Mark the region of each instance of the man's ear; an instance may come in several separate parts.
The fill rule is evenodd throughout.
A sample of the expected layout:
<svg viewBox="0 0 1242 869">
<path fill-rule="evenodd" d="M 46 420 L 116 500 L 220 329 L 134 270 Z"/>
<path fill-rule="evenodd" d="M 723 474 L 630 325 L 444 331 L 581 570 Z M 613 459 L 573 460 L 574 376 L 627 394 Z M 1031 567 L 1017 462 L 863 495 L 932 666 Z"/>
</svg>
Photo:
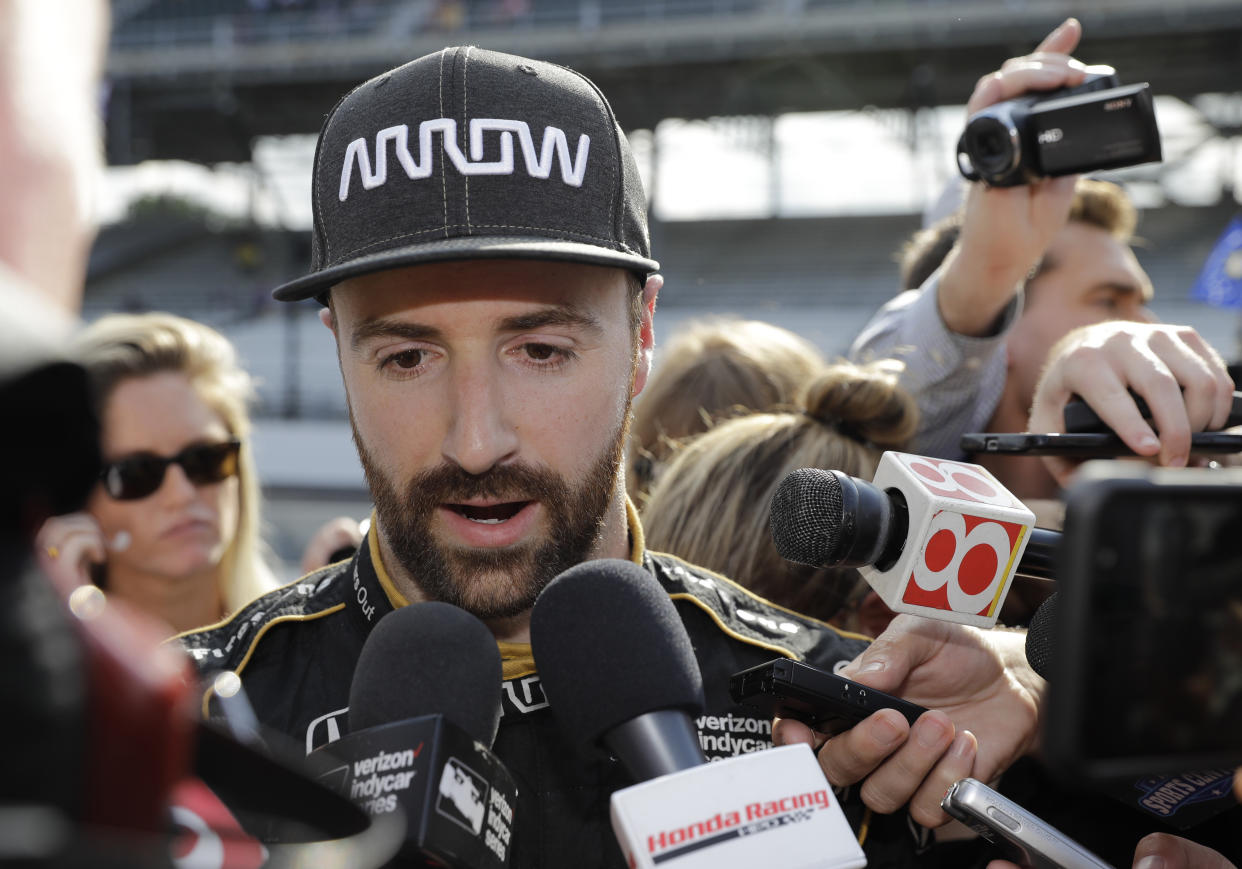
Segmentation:
<svg viewBox="0 0 1242 869">
<path fill-rule="evenodd" d="M 632 391 L 632 396 L 637 396 L 645 386 L 651 369 L 654 345 L 654 329 L 653 322 L 657 296 L 664 282 L 663 277 L 658 274 L 652 274 L 647 279 L 642 291 L 643 301 L 640 322 L 638 356 Z"/>
<path fill-rule="evenodd" d="M 332 310 L 330 306 L 325 306 L 320 309 L 318 313 L 321 323 L 336 335 L 336 321 Z"/>
</svg>

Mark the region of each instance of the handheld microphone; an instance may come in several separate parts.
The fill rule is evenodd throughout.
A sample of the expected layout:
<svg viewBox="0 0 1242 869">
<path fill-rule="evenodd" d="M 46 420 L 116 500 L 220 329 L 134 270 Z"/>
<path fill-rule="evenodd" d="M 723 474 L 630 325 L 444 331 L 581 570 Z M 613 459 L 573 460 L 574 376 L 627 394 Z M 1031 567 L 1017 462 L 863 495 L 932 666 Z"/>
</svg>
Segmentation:
<svg viewBox="0 0 1242 869">
<path fill-rule="evenodd" d="M 612 793 L 612 826 L 630 867 L 653 867 L 672 858 L 684 869 L 750 867 L 764 864 L 827 867 L 862 867 L 866 859 L 808 745 L 786 746 L 707 764 L 691 716 L 704 709 L 702 678 L 689 636 L 668 595 L 652 575 L 631 561 L 602 560 L 583 563 L 559 575 L 540 593 L 531 615 L 532 649 L 548 701 L 563 733 L 583 752 L 611 751 L 641 783 Z"/>
<path fill-rule="evenodd" d="M 702 678 L 690 640 L 668 594 L 649 573 L 634 563 L 618 560 L 602 560 L 583 563 L 560 574 L 541 592 L 531 613 L 531 643 L 544 691 L 561 728 L 584 756 L 593 755 L 601 745 L 621 760 L 635 780 L 643 780 L 695 767 L 706 762 L 691 715 L 701 714 L 704 707 Z M 594 675 L 587 679 L 587 660 Z"/>
<path fill-rule="evenodd" d="M 371 632 L 358 659 L 350 691 L 349 734 L 309 755 L 319 759 L 320 777 L 375 817 L 403 816 L 406 824 L 404 858 L 432 861 L 451 869 L 500 869 L 508 865 L 517 793 L 515 782 L 490 749 L 499 725 L 502 666 L 497 644 L 485 625 L 466 611 L 438 601 L 407 605 L 383 617 Z"/>
<path fill-rule="evenodd" d="M 818 566 L 854 566 L 891 610 L 982 627 L 993 627 L 1014 575 L 1026 564 L 1024 575 L 1051 576 L 1051 553 L 1060 534 L 1034 528 L 1034 514 L 981 466 L 889 451 L 883 453 L 872 484 L 835 471 L 804 468 L 790 473 L 777 489 L 771 505 L 770 526 L 777 549 L 786 560 Z"/>
<path fill-rule="evenodd" d="M 1053 645 L 1053 635 L 1057 622 L 1058 595 L 1054 593 L 1045 600 L 1035 612 L 1029 625 L 1025 645 L 1025 653 L 1030 667 L 1040 676 L 1046 680 L 1051 680 Z"/>
</svg>

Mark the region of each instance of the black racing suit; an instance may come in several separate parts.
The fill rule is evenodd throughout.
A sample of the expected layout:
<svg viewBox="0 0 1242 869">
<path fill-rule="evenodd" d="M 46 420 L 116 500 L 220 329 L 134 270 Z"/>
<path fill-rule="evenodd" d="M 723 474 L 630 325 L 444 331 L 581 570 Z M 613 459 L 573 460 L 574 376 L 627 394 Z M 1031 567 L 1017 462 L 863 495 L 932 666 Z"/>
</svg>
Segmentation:
<svg viewBox="0 0 1242 869">
<path fill-rule="evenodd" d="M 294 738 L 309 751 L 338 739 L 347 729 L 348 695 L 356 660 L 372 626 L 402 600 L 380 564 L 373 531 L 353 560 L 331 565 L 258 599 L 222 623 L 179 637 L 205 675 L 229 668 L 237 672 L 262 724 Z M 554 867 L 623 869 L 625 864 L 609 823 L 609 797 L 613 791 L 634 783 L 616 760 L 582 761 L 558 732 L 526 646 L 500 644 L 505 664 L 500 727 L 493 749 L 513 775 L 519 788 L 511 866 L 532 869 Z M 643 551 L 639 542 L 632 556 L 649 569 L 669 592 L 691 638 L 703 676 L 707 707 L 697 721 L 702 747 L 709 758 L 726 757 L 771 746 L 770 721 L 729 699 L 729 675 L 782 654 L 829 669 L 856 656 L 866 645 L 865 638 L 845 634 L 764 601 L 730 581 L 668 555 Z M 916 855 L 929 836 L 903 812 L 889 816 L 872 815 L 851 789 L 837 792 L 846 814 L 863 843 L 871 867 L 916 865 Z"/>
</svg>

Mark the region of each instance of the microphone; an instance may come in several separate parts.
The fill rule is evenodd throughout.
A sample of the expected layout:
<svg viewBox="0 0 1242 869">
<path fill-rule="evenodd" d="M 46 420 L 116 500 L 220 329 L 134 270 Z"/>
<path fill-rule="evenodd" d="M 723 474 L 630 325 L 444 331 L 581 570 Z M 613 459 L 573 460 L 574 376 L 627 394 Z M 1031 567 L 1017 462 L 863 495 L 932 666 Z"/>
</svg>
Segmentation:
<svg viewBox="0 0 1242 869">
<path fill-rule="evenodd" d="M 587 561 L 558 575 L 539 595 L 531 613 L 531 643 L 542 685 L 560 728 L 585 757 L 594 754 L 600 744 L 621 760 L 635 780 L 643 780 L 695 767 L 706 762 L 691 715 L 701 714 L 705 705 L 701 673 L 689 637 L 669 597 L 653 576 L 635 563 L 619 560 Z M 595 675 L 587 678 L 586 660 Z"/>
<path fill-rule="evenodd" d="M 1025 653 L 1030 667 L 1042 678 L 1051 681 L 1053 646 L 1053 636 L 1057 620 L 1058 594 L 1053 594 L 1045 600 L 1035 612 L 1028 627 L 1025 645 Z"/>
<path fill-rule="evenodd" d="M 1052 554 L 1061 535 L 1034 527 L 1034 514 L 981 466 L 889 451 L 882 455 L 872 484 L 840 472 L 806 468 L 789 473 L 773 495 L 769 523 L 778 552 L 787 560 L 818 566 L 854 566 L 891 610 L 988 628 L 994 625 L 1015 573 L 1050 579 Z"/>
<path fill-rule="evenodd" d="M 691 715 L 702 713 L 704 705 L 702 678 L 689 636 L 667 592 L 649 572 L 627 560 L 600 560 L 583 563 L 560 574 L 540 593 L 531 614 L 531 643 L 544 691 L 560 729 L 580 753 L 592 754 L 604 749 L 617 757 L 640 783 L 612 793 L 611 822 L 629 867 L 652 867 L 677 857 L 679 866 L 730 869 L 766 864 L 835 867 L 864 867 L 866 860 L 809 746 L 786 746 L 707 763 Z"/>
<path fill-rule="evenodd" d="M 401 856 L 419 863 L 427 859 L 450 869 L 500 869 L 508 865 L 517 788 L 510 774 L 490 750 L 499 726 L 502 665 L 496 641 L 485 625 L 468 612 L 442 602 L 425 602 L 403 607 L 383 617 L 372 630 L 359 655 L 350 689 L 349 735 L 311 753 L 320 768 L 320 778 L 351 799 L 373 817 L 404 816 L 406 831 Z"/>
</svg>

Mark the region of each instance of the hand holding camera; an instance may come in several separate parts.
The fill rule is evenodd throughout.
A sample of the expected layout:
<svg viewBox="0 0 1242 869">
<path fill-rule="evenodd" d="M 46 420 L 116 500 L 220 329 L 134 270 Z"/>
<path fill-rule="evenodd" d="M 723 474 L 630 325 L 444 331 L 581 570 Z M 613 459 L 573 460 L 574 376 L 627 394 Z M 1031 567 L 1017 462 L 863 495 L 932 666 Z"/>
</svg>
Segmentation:
<svg viewBox="0 0 1242 869">
<path fill-rule="evenodd" d="M 1077 177 L 1073 175 L 1040 179 L 1014 187 L 993 187 L 972 183 L 967 194 L 960 240 L 944 263 L 938 296 L 940 310 L 946 325 L 956 333 L 973 336 L 992 335 L 1001 312 L 1008 306 L 1022 281 L 1041 258 L 1054 237 L 1067 222 Z M 1088 75 L 1088 68 L 1070 56 L 1082 34 L 1081 25 L 1072 17 L 1048 35 L 1032 54 L 1007 60 L 1000 69 L 981 78 L 967 104 L 967 116 L 974 116 L 985 109 L 1028 94 L 1081 85 Z"/>
<path fill-rule="evenodd" d="M 969 337 L 996 334 L 999 318 L 1068 219 L 1078 172 L 1159 160 L 1162 154 L 1148 85 L 1121 86 L 1110 66 L 1089 67 L 1070 56 L 1083 34 L 1078 20 L 1070 18 L 1048 35 L 1032 54 L 1010 59 L 1000 69 L 980 79 L 967 105 L 968 121 L 958 146 L 959 170 L 974 183 L 967 195 L 959 243 L 946 260 L 938 294 L 940 313 L 950 330 Z"/>
<path fill-rule="evenodd" d="M 1092 67 L 1081 84 L 1044 93 L 1031 93 L 993 105 L 971 115 L 957 146 L 959 170 L 969 181 L 981 180 L 993 187 L 1009 187 L 1030 183 L 1044 177 L 1060 176 L 1159 161 L 1162 155 L 1149 84 L 1123 85 L 1110 67 Z"/>
</svg>

